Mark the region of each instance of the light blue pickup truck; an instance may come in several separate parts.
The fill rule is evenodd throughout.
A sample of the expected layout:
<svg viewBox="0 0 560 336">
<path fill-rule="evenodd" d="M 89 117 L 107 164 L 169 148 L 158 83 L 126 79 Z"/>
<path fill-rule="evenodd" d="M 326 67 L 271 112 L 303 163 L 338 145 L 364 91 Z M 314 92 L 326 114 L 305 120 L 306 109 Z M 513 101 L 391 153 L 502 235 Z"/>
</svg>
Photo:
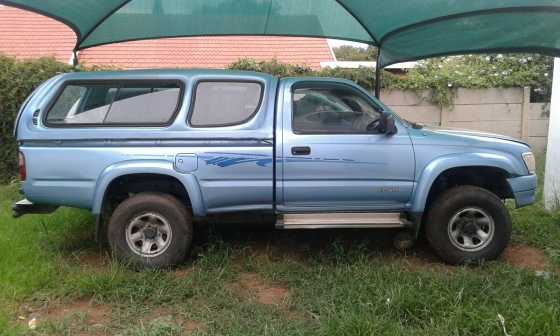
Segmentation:
<svg viewBox="0 0 560 336">
<path fill-rule="evenodd" d="M 529 146 L 518 140 L 490 134 L 429 128 L 401 119 L 366 91 L 350 81 L 324 78 L 278 78 L 261 73 L 194 70 L 155 70 L 145 71 L 79 73 L 59 75 L 42 84 L 25 102 L 16 121 L 16 135 L 19 146 L 19 168 L 26 199 L 14 204 L 14 216 L 52 212 L 58 205 L 88 209 L 95 215 L 99 238 L 106 238 L 116 257 L 147 267 L 162 267 L 181 263 L 190 249 L 198 221 L 211 219 L 225 221 L 235 217 L 269 219 L 280 229 L 367 228 L 393 228 L 402 236 L 413 238 L 424 233 L 437 254 L 448 263 L 458 264 L 478 262 L 498 258 L 510 241 L 511 221 L 503 200 L 514 199 L 518 208 L 534 202 L 537 183 L 534 157 Z"/>
</svg>

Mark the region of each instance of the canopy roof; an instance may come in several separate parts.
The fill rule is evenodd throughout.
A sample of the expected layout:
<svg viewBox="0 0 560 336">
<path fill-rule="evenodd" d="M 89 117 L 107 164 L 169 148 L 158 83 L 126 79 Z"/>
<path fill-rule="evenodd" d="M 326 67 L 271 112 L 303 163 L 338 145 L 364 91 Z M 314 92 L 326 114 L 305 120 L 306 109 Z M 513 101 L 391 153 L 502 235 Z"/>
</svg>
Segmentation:
<svg viewBox="0 0 560 336">
<path fill-rule="evenodd" d="M 560 57 L 560 19 L 560 0 L 78 0 L 0 0 L 4 4 L 26 9 L 52 17 L 71 27 L 77 34 L 76 50 L 117 42 L 166 37 L 224 35 L 267 35 L 323 37 L 363 42 L 380 48 L 380 66 L 435 56 L 489 52 L 536 52 Z"/>
</svg>

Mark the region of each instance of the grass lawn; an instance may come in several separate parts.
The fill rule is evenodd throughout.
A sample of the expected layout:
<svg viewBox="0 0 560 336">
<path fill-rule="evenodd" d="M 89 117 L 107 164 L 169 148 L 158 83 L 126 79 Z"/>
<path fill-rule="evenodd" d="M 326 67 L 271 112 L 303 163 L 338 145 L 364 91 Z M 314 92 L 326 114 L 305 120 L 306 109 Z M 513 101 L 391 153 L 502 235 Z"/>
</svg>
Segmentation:
<svg viewBox="0 0 560 336">
<path fill-rule="evenodd" d="M 291 232 L 259 230 L 212 229 L 198 235 L 192 257 L 180 269 L 164 272 L 136 272 L 113 261 L 93 243 L 92 219 L 87 212 L 62 208 L 52 215 L 28 216 L 14 221 L 9 211 L 11 202 L 19 198 L 16 185 L 0 186 L 0 335 L 261 335 L 507 335 L 560 335 L 560 215 L 547 215 L 540 204 L 513 211 L 514 225 L 513 247 L 503 260 L 475 267 L 449 267 L 440 263 L 422 242 L 406 256 L 391 249 L 391 233 L 364 230 L 352 231 Z M 29 321 L 37 321 L 37 328 L 30 330 Z"/>
</svg>

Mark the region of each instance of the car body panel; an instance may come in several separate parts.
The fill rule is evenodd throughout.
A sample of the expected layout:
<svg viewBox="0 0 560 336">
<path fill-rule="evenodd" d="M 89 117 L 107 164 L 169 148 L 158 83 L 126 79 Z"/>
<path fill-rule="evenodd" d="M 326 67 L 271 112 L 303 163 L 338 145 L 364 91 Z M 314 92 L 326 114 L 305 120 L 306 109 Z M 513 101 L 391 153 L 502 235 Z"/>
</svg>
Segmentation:
<svg viewBox="0 0 560 336">
<path fill-rule="evenodd" d="M 379 134 L 297 134 L 292 129 L 292 92 L 294 85 L 308 81 L 304 78 L 290 78 L 282 80 L 280 88 L 284 102 L 279 117 L 279 125 L 282 129 L 281 146 L 280 150 L 282 170 L 277 187 L 281 189 L 278 204 L 279 209 L 289 212 L 322 211 L 401 211 L 407 209 L 414 184 L 414 155 L 411 141 L 406 128 L 398 120 L 396 124 L 398 131 L 395 135 Z M 321 82 L 325 85 L 346 85 L 364 94 L 368 95 L 352 83 L 342 80 L 316 79 L 312 82 Z M 291 153 L 292 147 L 307 146 L 312 150 L 310 155 L 296 156 Z"/>
<path fill-rule="evenodd" d="M 538 180 L 537 175 L 532 175 L 522 176 L 508 179 L 508 182 L 513 193 L 518 208 L 529 205 L 535 202 L 536 196 L 537 186 Z"/>
<path fill-rule="evenodd" d="M 416 165 L 417 187 L 414 192 L 412 204 L 412 212 L 423 212 L 429 192 L 434 181 L 445 171 L 452 168 L 465 167 L 491 167 L 500 169 L 506 172 L 507 176 L 511 177 L 528 175 L 529 173 L 522 159 L 522 154 L 531 150 L 528 146 L 516 141 L 505 140 L 500 138 L 482 136 L 476 132 L 455 132 L 451 130 L 440 131 L 429 129 L 410 129 L 409 133 L 413 142 L 416 155 Z"/>
<path fill-rule="evenodd" d="M 32 99 L 19 119 L 17 136 L 21 152 L 25 155 L 28 177 L 23 186 L 23 190 L 29 200 L 38 203 L 65 205 L 89 209 L 95 214 L 99 214 L 105 189 L 113 179 L 126 174 L 156 173 L 178 178 L 189 192 L 195 216 L 203 216 L 208 212 L 218 212 L 222 209 L 244 208 L 270 210 L 272 206 L 272 133 L 273 114 L 265 112 L 274 108 L 273 100 L 277 79 L 264 74 L 211 71 L 159 71 L 69 74 L 55 78 L 41 100 Z M 181 108 L 172 124 L 165 127 L 75 127 L 53 128 L 43 125 L 42 116 L 58 88 L 66 81 L 101 81 L 114 79 L 171 79 L 183 81 L 186 87 Z M 191 128 L 186 123 L 194 83 L 203 80 L 222 80 L 227 81 L 236 79 L 253 80 L 263 84 L 265 91 L 260 109 L 250 121 L 241 125 L 216 128 Z M 177 158 L 186 154 L 197 155 L 197 170 L 190 172 L 181 172 L 176 165 Z M 32 110 L 42 110 L 36 126 L 33 122 Z M 261 164 L 264 157 L 268 164 Z"/>
<path fill-rule="evenodd" d="M 439 175 L 450 168 L 479 166 L 499 168 L 505 172 L 519 207 L 533 202 L 536 178 L 529 173 L 521 155 L 531 150 L 528 146 L 516 140 L 481 133 L 413 127 L 361 88 L 347 80 L 315 78 L 277 78 L 260 73 L 213 70 L 152 70 L 143 71 L 75 73 L 56 76 L 39 87 L 23 107 L 16 123 L 18 144 L 26 159 L 27 177 L 22 189 L 30 201 L 41 204 L 73 206 L 91 210 L 95 214 L 100 214 L 107 187 L 118 177 L 131 174 L 160 174 L 176 178 L 187 190 L 195 216 L 202 217 L 208 214 L 245 211 L 290 212 L 423 212 L 430 189 Z M 179 80 L 184 84 L 183 101 L 174 121 L 169 126 L 155 127 L 136 126 L 126 127 L 47 127 L 43 122 L 43 117 L 60 88 L 69 81 L 154 80 Z M 311 135 L 296 135 L 291 128 L 291 90 L 293 85 L 304 81 L 336 83 L 349 86 L 369 97 L 373 105 L 395 118 L 396 134 Z M 264 91 L 261 107 L 250 120 L 240 125 L 208 128 L 190 127 L 188 121 L 195 84 L 202 80 L 255 81 L 262 84 Z M 305 158 L 293 156 L 289 150 L 296 146 L 311 146 L 312 154 Z"/>
</svg>

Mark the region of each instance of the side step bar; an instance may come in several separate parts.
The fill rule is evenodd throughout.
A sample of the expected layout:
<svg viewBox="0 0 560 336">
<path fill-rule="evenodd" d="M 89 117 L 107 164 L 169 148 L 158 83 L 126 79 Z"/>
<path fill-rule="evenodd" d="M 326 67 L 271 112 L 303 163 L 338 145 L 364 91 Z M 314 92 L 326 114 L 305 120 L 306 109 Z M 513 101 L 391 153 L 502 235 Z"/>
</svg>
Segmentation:
<svg viewBox="0 0 560 336">
<path fill-rule="evenodd" d="M 285 214 L 278 218 L 276 229 L 318 229 L 341 228 L 402 228 L 411 226 L 413 224 L 402 217 L 400 213 L 316 213 L 312 214 Z"/>
</svg>

